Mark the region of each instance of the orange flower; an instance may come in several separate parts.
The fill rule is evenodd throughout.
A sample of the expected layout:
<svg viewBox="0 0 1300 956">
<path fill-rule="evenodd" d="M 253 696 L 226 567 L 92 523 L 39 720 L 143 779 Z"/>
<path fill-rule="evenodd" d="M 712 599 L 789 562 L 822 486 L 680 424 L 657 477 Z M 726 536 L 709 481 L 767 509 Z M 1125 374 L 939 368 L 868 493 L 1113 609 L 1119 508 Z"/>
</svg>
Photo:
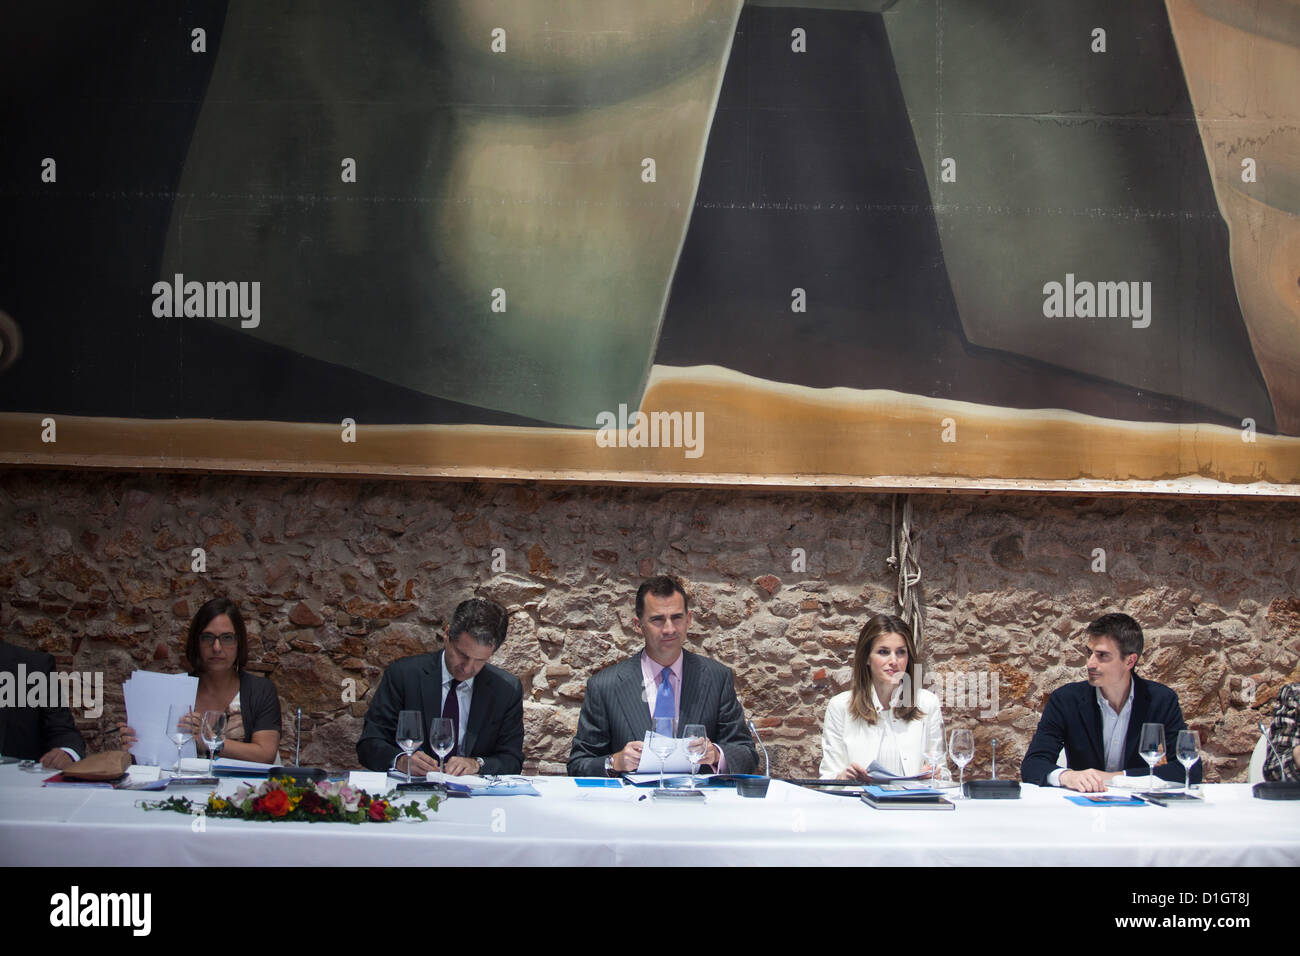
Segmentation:
<svg viewBox="0 0 1300 956">
<path fill-rule="evenodd" d="M 274 817 L 280 817 L 285 815 L 290 811 L 289 799 L 283 790 L 276 789 L 267 793 L 262 800 L 262 810 Z"/>
</svg>

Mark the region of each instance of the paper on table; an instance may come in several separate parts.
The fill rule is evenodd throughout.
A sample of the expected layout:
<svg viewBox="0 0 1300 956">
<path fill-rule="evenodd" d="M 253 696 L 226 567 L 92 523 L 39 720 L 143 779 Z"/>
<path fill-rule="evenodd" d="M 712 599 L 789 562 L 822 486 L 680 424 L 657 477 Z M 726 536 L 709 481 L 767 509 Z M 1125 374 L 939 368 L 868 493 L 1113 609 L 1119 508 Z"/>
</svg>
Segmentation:
<svg viewBox="0 0 1300 956">
<path fill-rule="evenodd" d="M 674 738 L 674 749 L 662 764 L 665 773 L 689 773 L 691 766 L 686 753 L 687 738 Z M 650 750 L 650 739 L 651 735 L 648 731 L 644 738 L 641 756 L 637 769 L 637 773 L 658 773 L 661 766 L 660 756 Z"/>
<path fill-rule="evenodd" d="M 274 763 L 263 763 L 219 756 L 215 762 L 214 771 L 221 772 L 247 771 L 252 774 L 267 775 L 271 769 L 281 766 L 278 761 Z"/>
<path fill-rule="evenodd" d="M 1123 773 L 1111 778 L 1107 782 L 1107 787 L 1119 790 L 1134 791 L 1152 791 L 1180 789 L 1184 784 L 1178 782 L 1168 781 L 1158 777 L 1150 776 L 1144 773 L 1139 772 L 1133 776 Z"/>
<path fill-rule="evenodd" d="M 873 760 L 867 768 L 868 773 L 873 780 L 904 781 L 930 779 L 932 775 L 929 771 L 912 775 L 895 774 Z"/>
<path fill-rule="evenodd" d="M 197 692 L 197 678 L 186 675 L 172 675 L 136 670 L 123 684 L 124 699 L 127 712 L 127 723 L 135 732 L 138 742 L 130 749 L 138 764 L 172 767 L 176 760 L 176 746 L 167 736 L 165 728 L 170 705 L 180 705 L 193 710 Z M 193 740 L 187 740 L 182 750 L 182 756 L 196 756 Z"/>
<path fill-rule="evenodd" d="M 426 773 L 426 782 L 449 784 L 458 784 L 472 790 L 477 789 L 487 789 L 491 783 L 483 776 L 469 774 L 457 776 L 435 771 Z"/>
<path fill-rule="evenodd" d="M 371 771 L 350 771 L 348 783 L 353 788 L 362 790 L 372 795 L 381 795 L 386 793 L 392 788 L 387 773 L 381 771 L 377 772 Z"/>
<path fill-rule="evenodd" d="M 184 757 L 181 762 L 179 770 L 181 774 L 188 776 L 207 776 L 210 770 L 215 770 L 207 757 Z"/>
<path fill-rule="evenodd" d="M 635 787 L 650 784 L 657 784 L 660 779 L 660 775 L 657 769 L 651 772 L 639 773 L 628 773 L 623 775 L 623 779 Z M 668 782 L 675 781 L 683 782 L 688 779 L 689 773 L 665 771 L 664 780 Z M 696 774 L 696 786 L 705 787 L 712 779 L 713 775 Z M 678 782 L 677 786 L 683 785 Z"/>
</svg>

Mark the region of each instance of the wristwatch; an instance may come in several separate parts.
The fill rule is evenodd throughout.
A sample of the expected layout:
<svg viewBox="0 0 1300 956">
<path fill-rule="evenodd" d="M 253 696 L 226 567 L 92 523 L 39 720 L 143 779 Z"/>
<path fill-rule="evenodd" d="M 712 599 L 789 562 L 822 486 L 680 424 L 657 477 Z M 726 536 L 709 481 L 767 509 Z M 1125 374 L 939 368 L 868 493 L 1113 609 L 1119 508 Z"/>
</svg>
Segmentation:
<svg viewBox="0 0 1300 956">
<path fill-rule="evenodd" d="M 473 758 L 477 761 L 478 766 L 478 770 L 481 774 L 485 761 L 485 759 L 481 757 L 477 757 Z"/>
<path fill-rule="evenodd" d="M 617 774 L 614 763 L 614 757 L 612 755 L 606 757 L 604 765 L 604 769 L 607 776 L 616 776 Z"/>
</svg>

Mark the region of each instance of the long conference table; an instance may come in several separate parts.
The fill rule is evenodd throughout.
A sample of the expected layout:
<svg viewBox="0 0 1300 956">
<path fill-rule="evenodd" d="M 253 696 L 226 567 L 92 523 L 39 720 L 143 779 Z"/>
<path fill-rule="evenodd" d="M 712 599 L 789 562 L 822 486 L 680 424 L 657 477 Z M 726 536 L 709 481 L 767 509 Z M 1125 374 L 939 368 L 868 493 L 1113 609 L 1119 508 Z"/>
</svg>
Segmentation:
<svg viewBox="0 0 1300 956">
<path fill-rule="evenodd" d="M 119 790 L 41 787 L 49 772 L 35 773 L 10 765 L 0 767 L 0 860 L 4 865 L 107 866 L 291 865 L 295 866 L 466 865 L 862 865 L 886 859 L 893 865 L 1198 866 L 1300 866 L 1300 803 L 1255 800 L 1247 784 L 1204 785 L 1205 805 L 1192 807 L 1083 807 L 1068 802 L 1063 791 L 1026 785 L 1017 801 L 959 801 L 956 811 L 878 811 L 856 800 L 773 781 L 765 799 L 744 798 L 731 789 L 710 789 L 702 804 L 683 805 L 651 800 L 641 788 L 580 788 L 568 777 L 530 777 L 541 796 L 482 796 L 444 801 L 428 821 L 354 825 L 240 821 L 208 818 L 197 828 L 193 817 L 173 812 L 145 812 L 136 803 L 166 794 Z M 239 781 L 223 778 L 220 792 L 233 792 Z M 207 791 L 190 791 L 185 793 L 201 802 Z"/>
</svg>

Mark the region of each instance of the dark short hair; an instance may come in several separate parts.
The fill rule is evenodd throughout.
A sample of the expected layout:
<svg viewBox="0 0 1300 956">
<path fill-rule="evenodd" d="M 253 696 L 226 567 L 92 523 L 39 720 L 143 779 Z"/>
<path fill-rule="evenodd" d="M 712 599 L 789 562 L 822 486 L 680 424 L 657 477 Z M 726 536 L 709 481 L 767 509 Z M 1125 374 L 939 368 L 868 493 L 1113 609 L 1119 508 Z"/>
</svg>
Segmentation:
<svg viewBox="0 0 1300 956">
<path fill-rule="evenodd" d="M 1112 613 L 1104 615 L 1088 625 L 1086 632 L 1091 637 L 1110 637 L 1115 641 L 1122 657 L 1126 657 L 1131 654 L 1141 655 L 1144 647 L 1144 637 L 1140 625 L 1129 615 L 1121 613 Z"/>
<path fill-rule="evenodd" d="M 225 597 L 217 597 L 208 601 L 197 611 L 190 624 L 185 649 L 185 656 L 193 675 L 201 672 L 202 661 L 199 651 L 200 637 L 212 620 L 221 615 L 228 616 L 237 636 L 236 670 L 243 671 L 246 667 L 248 655 L 248 645 L 246 628 L 238 607 L 233 601 Z"/>
<path fill-rule="evenodd" d="M 676 593 L 682 596 L 684 604 L 684 609 L 689 609 L 689 598 L 681 583 L 674 577 L 667 575 L 659 575 L 645 580 L 639 587 L 635 599 L 635 612 L 638 619 L 643 618 L 645 606 L 645 595 L 650 594 L 662 598 L 667 598 Z"/>
<path fill-rule="evenodd" d="M 479 598 L 471 598 L 460 603 L 455 609 L 448 631 L 448 640 L 453 640 L 466 633 L 479 644 L 491 647 L 493 651 L 499 648 L 506 638 L 508 629 L 508 616 L 506 610 L 499 604 L 490 600 Z"/>
</svg>

